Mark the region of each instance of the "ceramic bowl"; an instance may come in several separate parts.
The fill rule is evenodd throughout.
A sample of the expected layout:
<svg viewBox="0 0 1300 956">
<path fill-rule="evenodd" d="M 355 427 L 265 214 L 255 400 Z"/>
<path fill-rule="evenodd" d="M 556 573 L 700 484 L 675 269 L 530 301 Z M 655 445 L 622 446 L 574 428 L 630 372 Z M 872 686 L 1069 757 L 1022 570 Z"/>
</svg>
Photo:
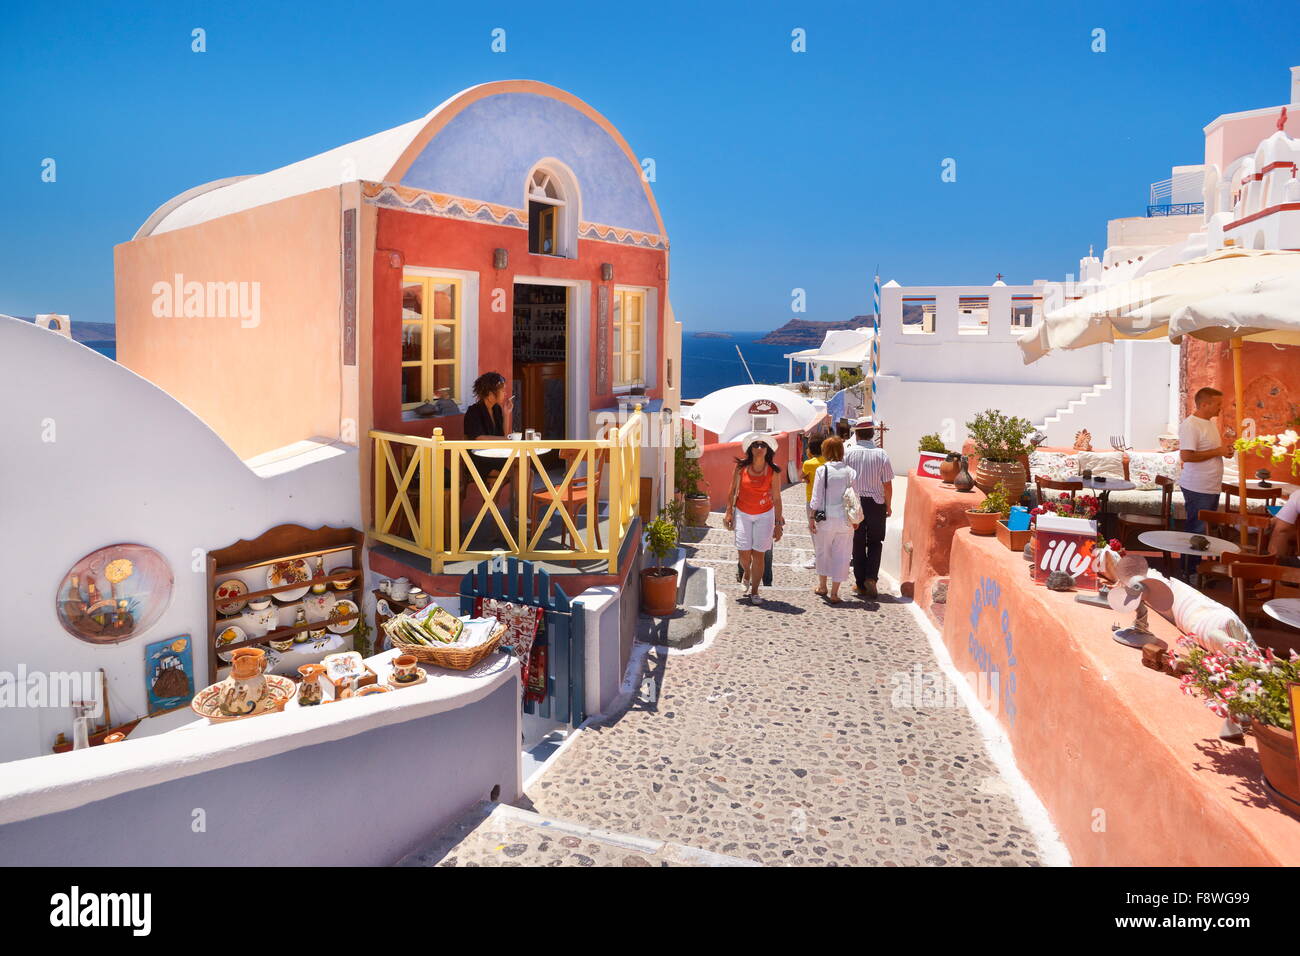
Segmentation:
<svg viewBox="0 0 1300 956">
<path fill-rule="evenodd" d="M 345 591 L 351 588 L 355 580 L 355 577 L 349 577 L 344 579 L 336 580 L 332 582 L 334 588 L 339 591 Z M 353 570 L 350 568 L 336 568 L 329 573 L 334 574 L 338 574 Z"/>
<path fill-rule="evenodd" d="M 391 692 L 391 688 L 382 684 L 373 684 L 362 688 L 355 692 L 354 697 L 362 697 Z"/>
<path fill-rule="evenodd" d="M 261 611 L 265 610 L 271 606 L 272 600 L 270 596 L 262 596 L 248 601 L 248 609 L 255 611 Z"/>
</svg>

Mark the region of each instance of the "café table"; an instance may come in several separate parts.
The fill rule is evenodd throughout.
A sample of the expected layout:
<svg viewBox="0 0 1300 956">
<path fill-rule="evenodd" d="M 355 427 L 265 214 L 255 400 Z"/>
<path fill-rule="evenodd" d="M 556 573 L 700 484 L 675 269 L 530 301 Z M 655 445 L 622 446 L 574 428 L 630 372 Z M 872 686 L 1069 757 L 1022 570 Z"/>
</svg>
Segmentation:
<svg viewBox="0 0 1300 956">
<path fill-rule="evenodd" d="M 1074 475 L 1063 480 L 1070 482 L 1080 482 L 1085 489 L 1099 492 L 1100 506 L 1098 521 L 1104 536 L 1109 539 L 1113 536 L 1113 520 L 1115 516 L 1107 511 L 1109 494 L 1114 491 L 1125 491 L 1134 490 L 1137 486 L 1134 482 L 1124 479 L 1119 479 L 1112 477 L 1085 477 L 1081 475 Z"/>
<path fill-rule="evenodd" d="M 1162 530 L 1153 530 L 1140 533 L 1138 539 L 1141 543 L 1153 549 L 1163 552 L 1166 577 L 1173 577 L 1170 554 L 1189 555 L 1205 558 L 1216 558 L 1225 553 L 1238 553 L 1242 548 L 1236 543 L 1220 538 L 1204 535 L 1199 536 L 1208 539 L 1209 545 L 1204 551 L 1191 547 L 1191 538 L 1196 535 L 1189 532 Z"/>
<path fill-rule="evenodd" d="M 1269 617 L 1293 628 L 1300 628 L 1300 599 L 1292 598 L 1280 598 L 1265 602 L 1262 606 L 1264 611 Z"/>
</svg>

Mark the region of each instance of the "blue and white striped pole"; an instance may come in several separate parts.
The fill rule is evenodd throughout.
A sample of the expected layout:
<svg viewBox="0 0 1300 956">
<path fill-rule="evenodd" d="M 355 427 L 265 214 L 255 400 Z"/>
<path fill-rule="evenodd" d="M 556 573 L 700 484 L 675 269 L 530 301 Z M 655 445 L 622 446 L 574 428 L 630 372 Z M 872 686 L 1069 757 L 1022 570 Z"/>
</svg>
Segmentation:
<svg viewBox="0 0 1300 956">
<path fill-rule="evenodd" d="M 874 308 L 873 323 L 873 334 L 871 358 L 872 379 L 871 384 L 871 413 L 874 422 L 877 416 L 876 399 L 876 377 L 879 366 L 879 346 L 881 302 L 881 288 L 878 270 L 874 278 L 873 293 L 873 304 Z"/>
</svg>

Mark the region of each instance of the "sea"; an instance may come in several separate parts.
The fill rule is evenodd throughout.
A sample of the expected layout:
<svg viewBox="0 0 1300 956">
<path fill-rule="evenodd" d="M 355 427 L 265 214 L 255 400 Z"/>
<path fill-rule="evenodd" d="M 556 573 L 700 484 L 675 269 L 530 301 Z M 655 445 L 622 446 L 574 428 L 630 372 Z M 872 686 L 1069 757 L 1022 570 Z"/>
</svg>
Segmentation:
<svg viewBox="0 0 1300 956">
<path fill-rule="evenodd" d="M 682 397 L 697 399 L 721 388 L 751 383 L 737 350 L 738 345 L 755 383 L 768 384 L 787 382 L 789 374 L 789 365 L 783 354 L 799 350 L 800 346 L 760 344 L 756 341 L 768 332 L 728 332 L 729 338 L 698 338 L 693 334 L 696 330 L 684 329 L 682 343 Z"/>
<path fill-rule="evenodd" d="M 798 350 L 798 346 L 758 344 L 757 340 L 767 332 L 734 332 L 727 338 L 696 338 L 691 331 L 684 331 L 682 346 L 683 355 L 682 394 L 684 398 L 700 398 L 713 391 L 733 385 L 749 384 L 750 380 L 737 352 L 738 345 L 756 382 L 762 384 L 785 382 L 788 378 L 788 361 L 783 357 L 786 352 Z M 89 346 L 112 360 L 116 358 L 116 346 L 110 343 L 94 343 Z"/>
</svg>

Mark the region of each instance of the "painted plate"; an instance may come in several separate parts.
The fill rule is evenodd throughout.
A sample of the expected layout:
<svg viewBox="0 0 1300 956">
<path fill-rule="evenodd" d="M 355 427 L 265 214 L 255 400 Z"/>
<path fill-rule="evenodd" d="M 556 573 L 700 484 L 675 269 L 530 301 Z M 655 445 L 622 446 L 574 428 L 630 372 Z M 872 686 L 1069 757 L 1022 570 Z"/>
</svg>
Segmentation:
<svg viewBox="0 0 1300 956">
<path fill-rule="evenodd" d="M 279 675 L 265 674 L 267 691 L 251 713 L 239 715 L 228 715 L 221 712 L 219 704 L 220 697 L 226 686 L 224 681 L 208 686 L 195 695 L 191 702 L 191 708 L 197 714 L 215 723 L 244 719 L 269 713 L 282 711 L 285 705 L 295 694 L 296 686 L 293 680 Z"/>
<path fill-rule="evenodd" d="M 246 596 L 248 592 L 248 586 L 240 579 L 229 579 L 218 584 L 215 594 L 216 609 L 219 614 L 230 616 L 237 614 L 244 610 L 248 602 Z"/>
<path fill-rule="evenodd" d="M 336 602 L 329 612 L 329 619 L 332 623 L 338 617 L 349 614 L 358 614 L 359 608 L 353 601 L 344 599 Z M 350 620 L 327 624 L 328 628 L 332 633 L 339 634 L 348 633 L 356 627 L 361 618 L 355 617 Z"/>
<path fill-rule="evenodd" d="M 311 581 L 312 575 L 305 558 L 287 561 L 277 562 L 267 569 L 267 587 L 273 588 Z M 308 593 L 311 584 L 303 583 L 302 588 L 296 588 L 275 594 L 274 598 L 282 602 L 292 602 L 300 599 Z"/>
<path fill-rule="evenodd" d="M 218 657 L 227 664 L 233 660 L 230 654 L 219 650 L 223 646 L 237 643 L 246 639 L 246 632 L 241 628 L 234 625 L 228 625 L 217 629 L 216 643 L 218 650 Z"/>
</svg>

